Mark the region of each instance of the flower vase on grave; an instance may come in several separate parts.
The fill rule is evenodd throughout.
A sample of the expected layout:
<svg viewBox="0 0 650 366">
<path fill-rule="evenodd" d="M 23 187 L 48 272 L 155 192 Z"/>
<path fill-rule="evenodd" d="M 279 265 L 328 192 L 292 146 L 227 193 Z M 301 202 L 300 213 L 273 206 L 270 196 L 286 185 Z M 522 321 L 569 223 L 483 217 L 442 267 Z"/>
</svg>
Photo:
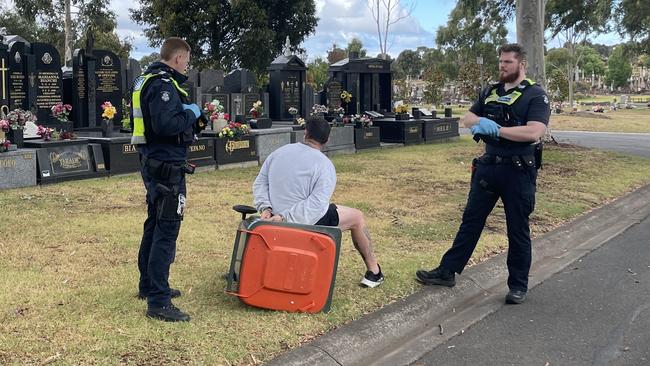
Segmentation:
<svg viewBox="0 0 650 366">
<path fill-rule="evenodd" d="M 102 119 L 101 126 L 102 137 L 111 137 L 113 133 L 113 121 L 110 119 Z"/>
<path fill-rule="evenodd" d="M 15 128 L 17 129 L 10 128 L 6 135 L 6 138 L 11 141 L 11 143 L 17 146 L 17 148 L 22 148 L 24 139 L 23 138 L 23 128 Z"/>
</svg>

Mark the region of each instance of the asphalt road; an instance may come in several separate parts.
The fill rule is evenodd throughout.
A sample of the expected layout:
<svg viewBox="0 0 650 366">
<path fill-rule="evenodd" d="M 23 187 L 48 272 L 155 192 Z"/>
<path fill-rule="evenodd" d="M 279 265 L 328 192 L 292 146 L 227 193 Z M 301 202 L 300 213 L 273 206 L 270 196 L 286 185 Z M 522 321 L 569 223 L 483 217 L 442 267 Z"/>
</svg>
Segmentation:
<svg viewBox="0 0 650 366">
<path fill-rule="evenodd" d="M 646 219 L 531 290 L 528 301 L 523 305 L 507 305 L 468 329 L 461 335 L 454 337 L 425 355 L 412 365 L 636 365 L 650 365 L 650 256 L 648 252 L 650 241 L 650 219 Z"/>
<path fill-rule="evenodd" d="M 569 143 L 582 146 L 610 150 L 648 157 L 650 157 L 650 134 L 632 133 L 618 133 L 596 132 L 566 131 L 557 131 L 553 130 L 552 134 L 556 141 L 563 143 Z"/>
</svg>

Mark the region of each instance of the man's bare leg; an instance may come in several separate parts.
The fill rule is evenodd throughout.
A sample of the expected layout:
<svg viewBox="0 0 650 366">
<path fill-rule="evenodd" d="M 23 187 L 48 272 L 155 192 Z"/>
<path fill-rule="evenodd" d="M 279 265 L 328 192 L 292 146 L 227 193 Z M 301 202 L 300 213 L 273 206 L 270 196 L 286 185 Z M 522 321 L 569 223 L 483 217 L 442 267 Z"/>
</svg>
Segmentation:
<svg viewBox="0 0 650 366">
<path fill-rule="evenodd" d="M 339 223 L 338 227 L 342 230 L 351 230 L 352 240 L 356 248 L 362 257 L 368 270 L 369 270 L 375 274 L 379 273 L 379 267 L 375 256 L 372 249 L 372 242 L 363 214 L 360 210 L 344 206 L 337 205 L 337 210 L 339 217 Z"/>
</svg>

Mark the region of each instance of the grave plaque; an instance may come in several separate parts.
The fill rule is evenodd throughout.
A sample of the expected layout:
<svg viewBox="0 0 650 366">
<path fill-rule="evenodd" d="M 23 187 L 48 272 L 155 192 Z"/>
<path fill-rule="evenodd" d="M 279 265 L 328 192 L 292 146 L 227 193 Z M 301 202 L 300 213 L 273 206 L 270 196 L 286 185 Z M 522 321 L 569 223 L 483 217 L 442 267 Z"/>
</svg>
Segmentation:
<svg viewBox="0 0 650 366">
<path fill-rule="evenodd" d="M 12 43 L 9 49 L 8 65 L 9 71 L 8 91 L 10 100 L 9 103 L 10 109 L 20 108 L 25 110 L 29 109 L 29 104 L 27 96 L 28 88 L 28 74 L 26 66 L 29 58 L 25 51 L 25 43 L 16 41 Z"/>
<path fill-rule="evenodd" d="M 51 110 L 52 106 L 62 102 L 62 76 L 59 53 L 52 45 L 43 43 L 35 43 L 31 45 L 35 62 L 34 77 L 36 113 L 39 124 L 52 125 L 58 127 L 59 123 L 52 115 Z M 30 74 L 30 84 L 32 83 Z"/>
<path fill-rule="evenodd" d="M 339 108 L 342 106 L 341 101 L 342 84 L 335 80 L 330 80 L 326 85 L 326 106 L 331 110 Z"/>
<path fill-rule="evenodd" d="M 0 189 L 5 189 L 32 186 L 36 185 L 36 151 L 32 149 L 18 149 L 20 150 L 5 152 L 0 155 Z"/>
<path fill-rule="evenodd" d="M 49 141 L 37 140 L 25 142 L 25 147 L 36 148 L 38 181 L 41 183 L 47 183 L 65 180 L 76 179 L 83 179 L 107 174 L 105 167 L 103 154 L 101 150 L 101 146 L 97 144 L 89 144 L 87 139 L 76 139 L 74 140 L 63 140 Z"/>
<path fill-rule="evenodd" d="M 112 105 L 116 107 L 117 112 L 113 120 L 118 122 L 122 120 L 122 85 L 121 62 L 119 58 L 112 52 L 105 50 L 94 50 L 92 55 L 96 58 L 95 71 L 95 104 L 94 108 L 96 116 L 96 125 L 101 125 L 101 122 L 103 110 L 100 105 L 108 100 Z"/>
</svg>

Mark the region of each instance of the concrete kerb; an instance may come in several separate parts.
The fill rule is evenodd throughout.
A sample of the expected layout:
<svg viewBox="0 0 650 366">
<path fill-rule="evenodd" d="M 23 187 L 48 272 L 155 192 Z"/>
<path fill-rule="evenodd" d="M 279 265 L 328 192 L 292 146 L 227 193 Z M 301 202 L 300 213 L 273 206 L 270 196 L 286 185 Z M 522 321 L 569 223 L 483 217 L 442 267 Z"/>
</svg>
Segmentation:
<svg viewBox="0 0 650 366">
<path fill-rule="evenodd" d="M 455 288 L 425 287 L 418 292 L 324 335 L 304 346 L 297 348 L 270 361 L 267 365 L 366 365 L 373 364 L 392 365 L 407 364 L 418 359 L 428 350 L 460 333 L 476 322 L 503 306 L 503 297 L 507 291 L 507 271 L 504 253 L 465 270 L 458 278 Z M 650 215 L 650 183 L 606 205 L 592 211 L 561 227 L 556 229 L 533 241 L 533 261 L 529 286 L 532 288 L 642 220 Z"/>
</svg>

